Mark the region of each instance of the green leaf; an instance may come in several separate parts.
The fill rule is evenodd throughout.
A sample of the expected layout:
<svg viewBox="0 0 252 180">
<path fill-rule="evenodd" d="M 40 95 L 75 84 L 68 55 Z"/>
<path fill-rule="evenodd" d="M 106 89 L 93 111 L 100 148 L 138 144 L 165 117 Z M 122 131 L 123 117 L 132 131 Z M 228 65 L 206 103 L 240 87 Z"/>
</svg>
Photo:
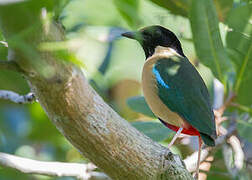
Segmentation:
<svg viewBox="0 0 252 180">
<path fill-rule="evenodd" d="M 138 121 L 140 122 L 132 122 L 131 124 L 137 129 L 141 132 L 148 136 L 149 137 L 153 140 L 159 142 L 167 139 L 169 136 L 173 131 L 166 127 L 162 124 L 158 122 L 144 122 Z"/>
<path fill-rule="evenodd" d="M 7 59 L 8 52 L 8 48 L 6 47 L 5 43 L 0 41 L 0 60 L 4 60 Z"/>
<path fill-rule="evenodd" d="M 61 17 L 62 18 L 63 16 L 63 22 L 64 26 L 68 29 L 71 29 L 78 24 L 82 24 L 83 22 L 85 25 L 100 26 L 98 27 L 105 26 L 116 26 L 121 27 L 126 24 L 122 20 L 122 18 L 114 5 L 114 4 L 113 0 L 108 0 L 104 1 L 98 0 L 73 0 L 75 1 L 70 1 L 64 9 L 63 13 Z"/>
<path fill-rule="evenodd" d="M 193 0 L 190 12 L 190 19 L 193 36 L 194 45 L 196 50 L 197 55 L 202 63 L 207 66 L 211 69 L 215 77 L 219 79 L 223 83 L 225 84 L 226 76 L 228 71 L 232 68 L 231 63 L 226 53 L 222 43 L 221 39 L 216 11 L 212 0 Z"/>
<path fill-rule="evenodd" d="M 65 7 L 69 2 L 71 0 L 58 0 L 53 2 L 56 3 L 56 4 L 53 9 L 54 15 L 54 19 L 58 20 L 60 15 L 61 15 L 62 12 Z"/>
<path fill-rule="evenodd" d="M 252 75 L 251 71 L 252 67 L 252 27 L 251 23 L 252 17 L 252 4 L 244 5 L 236 8 L 231 11 L 227 19 L 227 24 L 230 30 L 227 34 L 226 41 L 230 58 L 234 62 L 237 75 L 234 89 L 237 95 L 236 99 L 240 104 L 247 105 L 252 105 L 252 99 L 247 97 L 251 96 L 252 82 Z"/>
<path fill-rule="evenodd" d="M 137 27 L 140 21 L 139 19 L 138 12 L 139 4 L 139 0 L 114 0 L 114 3 L 121 15 L 126 21 L 130 27 L 135 28 Z"/>
<path fill-rule="evenodd" d="M 133 111 L 138 112 L 150 117 L 155 118 L 155 116 L 147 104 L 144 97 L 142 96 L 134 96 L 136 97 L 132 97 L 128 99 L 127 98 L 127 103 L 128 105 Z"/>
<path fill-rule="evenodd" d="M 188 17 L 191 5 L 191 4 L 193 0 L 149 0 L 156 4 L 168 10 L 173 14 L 175 15 L 179 15 L 184 17 Z M 233 0 L 214 0 L 214 4 L 216 8 L 219 20 L 223 22 L 226 18 L 228 13 L 233 6 Z"/>
<path fill-rule="evenodd" d="M 164 8 L 169 10 L 172 14 L 176 15 L 180 15 L 186 17 L 188 16 L 188 13 L 190 8 L 191 0 L 150 0 L 154 3 Z"/>
<path fill-rule="evenodd" d="M 8 52 L 7 44 L 4 40 L 4 38 L 0 30 L 0 60 L 3 60 L 7 58 Z"/>
<path fill-rule="evenodd" d="M 0 41 L 4 41 L 4 38 L 0 30 Z"/>
<path fill-rule="evenodd" d="M 237 120 L 237 128 L 239 135 L 252 143 L 252 119 L 251 117 L 248 121 L 242 120 Z"/>
<path fill-rule="evenodd" d="M 213 102 L 210 104 L 213 104 L 214 90 L 213 84 L 214 80 L 214 77 L 210 69 L 205 66 L 201 63 L 198 63 L 198 65 L 196 67 L 198 71 L 203 79 L 207 87 L 210 97 L 211 102 Z"/>
</svg>

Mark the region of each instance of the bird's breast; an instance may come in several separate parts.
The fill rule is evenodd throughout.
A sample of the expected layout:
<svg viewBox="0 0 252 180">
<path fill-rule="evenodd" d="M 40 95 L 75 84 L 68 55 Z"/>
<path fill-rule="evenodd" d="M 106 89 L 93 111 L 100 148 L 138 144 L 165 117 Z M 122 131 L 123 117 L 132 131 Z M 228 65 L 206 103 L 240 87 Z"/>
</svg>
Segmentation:
<svg viewBox="0 0 252 180">
<path fill-rule="evenodd" d="M 164 121 L 170 124 L 175 126 L 182 127 L 184 123 L 183 119 L 176 113 L 171 111 L 162 101 L 159 97 L 158 94 L 157 80 L 161 81 L 161 82 L 158 83 L 164 83 L 166 82 L 162 82 L 162 79 L 157 79 L 160 78 L 158 72 L 155 71 L 155 64 L 158 60 L 158 58 L 154 58 L 152 59 L 150 58 L 145 62 L 142 73 L 142 85 L 143 91 L 146 101 L 153 113 Z"/>
</svg>

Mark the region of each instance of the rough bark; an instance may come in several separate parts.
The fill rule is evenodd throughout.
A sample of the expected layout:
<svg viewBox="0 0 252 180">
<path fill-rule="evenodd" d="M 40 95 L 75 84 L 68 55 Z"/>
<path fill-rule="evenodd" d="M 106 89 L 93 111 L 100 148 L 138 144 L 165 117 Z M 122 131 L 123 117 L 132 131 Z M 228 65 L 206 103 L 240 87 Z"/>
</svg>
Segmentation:
<svg viewBox="0 0 252 180">
<path fill-rule="evenodd" d="M 39 51 L 37 47 L 41 42 L 56 41 L 64 40 L 64 35 L 60 26 L 47 20 L 45 9 L 40 1 L 36 0 L 13 3 L 0 3 L 0 28 L 14 53 L 9 60 L 15 61 L 24 74 L 31 88 L 45 111 L 60 132 L 87 158 L 100 168 L 113 179 L 129 179 L 134 180 L 155 179 L 194 179 L 186 169 L 178 156 L 172 154 L 170 151 L 159 144 L 154 142 L 131 126 L 127 121 L 123 119 L 111 108 L 102 99 L 89 85 L 81 70 L 76 66 L 69 62 L 62 60 L 55 52 L 45 52 Z M 18 42 L 14 42 L 14 37 L 18 37 Z"/>
</svg>

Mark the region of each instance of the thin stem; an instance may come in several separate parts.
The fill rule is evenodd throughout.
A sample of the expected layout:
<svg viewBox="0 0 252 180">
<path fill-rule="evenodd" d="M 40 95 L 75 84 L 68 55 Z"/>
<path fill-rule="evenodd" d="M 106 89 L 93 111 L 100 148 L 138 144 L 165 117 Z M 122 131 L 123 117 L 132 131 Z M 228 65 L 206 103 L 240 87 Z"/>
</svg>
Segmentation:
<svg viewBox="0 0 252 180">
<path fill-rule="evenodd" d="M 230 94 L 228 98 L 222 106 L 217 110 L 220 114 L 222 116 L 227 107 L 231 105 L 232 102 L 236 96 L 236 94 L 232 92 L 230 92 Z"/>
<path fill-rule="evenodd" d="M 246 106 L 236 103 L 232 103 L 229 105 L 236 107 L 241 110 L 249 113 L 252 113 L 252 108 Z"/>
</svg>

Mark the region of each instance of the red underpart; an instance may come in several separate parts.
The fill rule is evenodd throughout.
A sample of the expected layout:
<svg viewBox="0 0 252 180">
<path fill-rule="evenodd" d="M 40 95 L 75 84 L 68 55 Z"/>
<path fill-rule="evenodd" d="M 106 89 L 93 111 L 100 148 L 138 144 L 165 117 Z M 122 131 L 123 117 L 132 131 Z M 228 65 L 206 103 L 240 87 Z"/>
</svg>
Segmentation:
<svg viewBox="0 0 252 180">
<path fill-rule="evenodd" d="M 183 127 L 183 129 L 181 133 L 193 136 L 200 136 L 200 134 L 198 130 L 193 127 L 189 124 L 187 123 L 186 127 Z M 163 123 L 167 126 L 165 127 L 167 127 L 172 130 L 176 132 L 178 131 L 180 127 L 175 126 L 170 124 L 166 122 Z"/>
</svg>

